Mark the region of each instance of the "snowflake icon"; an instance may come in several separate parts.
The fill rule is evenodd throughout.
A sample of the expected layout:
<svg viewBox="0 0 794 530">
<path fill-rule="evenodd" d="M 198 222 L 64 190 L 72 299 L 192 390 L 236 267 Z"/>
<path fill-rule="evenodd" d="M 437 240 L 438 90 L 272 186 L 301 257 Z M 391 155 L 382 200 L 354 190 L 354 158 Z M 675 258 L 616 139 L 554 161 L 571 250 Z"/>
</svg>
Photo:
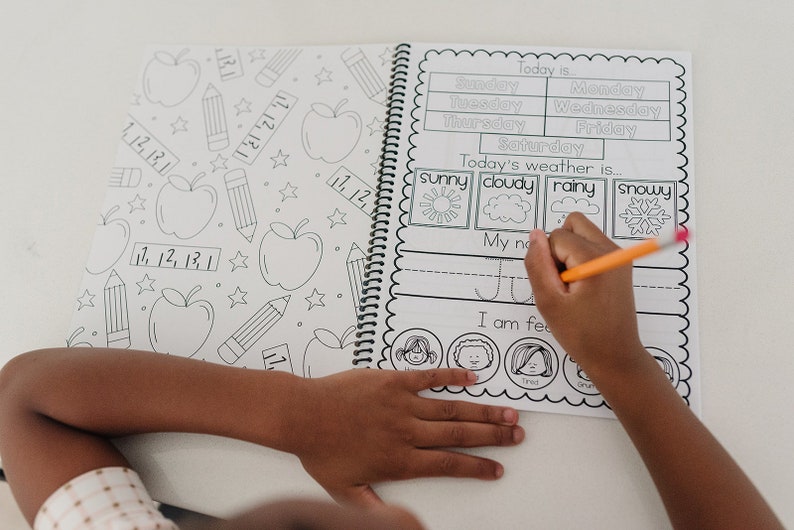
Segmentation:
<svg viewBox="0 0 794 530">
<path fill-rule="evenodd" d="M 618 215 L 624 220 L 631 230 L 632 235 L 641 234 L 647 236 L 653 235 L 658 237 L 660 229 L 664 226 L 665 222 L 671 218 L 658 203 L 658 198 L 648 199 L 641 199 L 633 197 L 630 204 L 626 207 L 625 211 Z"/>
</svg>

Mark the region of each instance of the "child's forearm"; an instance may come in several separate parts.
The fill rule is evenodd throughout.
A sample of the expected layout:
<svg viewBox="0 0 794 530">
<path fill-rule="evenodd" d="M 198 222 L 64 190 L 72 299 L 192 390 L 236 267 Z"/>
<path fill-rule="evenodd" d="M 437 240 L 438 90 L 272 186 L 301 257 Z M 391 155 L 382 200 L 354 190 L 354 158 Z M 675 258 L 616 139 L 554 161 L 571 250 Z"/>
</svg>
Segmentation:
<svg viewBox="0 0 794 530">
<path fill-rule="evenodd" d="M 782 528 L 781 524 L 749 479 L 715 438 L 690 410 L 646 351 L 635 356 L 637 362 L 624 373 L 598 374 L 595 383 L 621 422 L 644 461 L 658 489 L 672 523 L 677 528 Z"/>
<path fill-rule="evenodd" d="M 15 497 L 30 521 L 44 500 L 67 480 L 92 469 L 127 464 L 108 438 L 139 433 L 176 431 L 212 434 L 253 442 L 298 455 L 305 469 L 335 498 L 365 504 L 380 502 L 369 484 L 382 481 L 428 476 L 449 476 L 495 479 L 502 475 L 502 467 L 492 460 L 447 450 L 451 448 L 517 444 L 525 437 L 513 409 L 469 403 L 441 401 L 420 397 L 416 393 L 435 386 L 464 386 L 476 382 L 476 375 L 464 370 L 442 369 L 412 372 L 353 370 L 318 379 L 306 379 L 282 372 L 240 369 L 155 353 L 90 349 L 59 349 L 31 352 L 13 360 L 0 372 L 0 452 Z"/>
<path fill-rule="evenodd" d="M 230 368 L 147 352 L 112 352 L 91 349 L 77 350 L 54 349 L 29 353 L 13 360 L 3 370 L 0 385 L 0 448 L 6 473 L 23 511 L 30 520 L 47 496 L 70 478 L 97 467 L 127 464 L 107 438 L 138 433 L 172 431 L 217 434 L 282 448 L 280 423 L 290 387 L 297 378 L 287 373 L 268 373 Z"/>
</svg>

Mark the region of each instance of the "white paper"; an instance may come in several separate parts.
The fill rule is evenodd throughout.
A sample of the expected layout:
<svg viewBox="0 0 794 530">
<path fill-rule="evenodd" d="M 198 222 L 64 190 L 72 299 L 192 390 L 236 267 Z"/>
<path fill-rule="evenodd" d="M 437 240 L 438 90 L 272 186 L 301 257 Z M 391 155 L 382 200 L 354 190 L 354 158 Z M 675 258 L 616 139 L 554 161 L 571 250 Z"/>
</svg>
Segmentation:
<svg viewBox="0 0 794 530">
<path fill-rule="evenodd" d="M 353 46 L 301 48 L 182 46 L 156 46 L 147 51 L 127 118 L 123 124 L 116 162 L 108 177 L 96 178 L 109 186 L 69 332 L 68 345 L 142 349 L 249 368 L 284 370 L 313 378 L 352 367 L 357 305 L 377 180 L 393 45 Z"/>
</svg>

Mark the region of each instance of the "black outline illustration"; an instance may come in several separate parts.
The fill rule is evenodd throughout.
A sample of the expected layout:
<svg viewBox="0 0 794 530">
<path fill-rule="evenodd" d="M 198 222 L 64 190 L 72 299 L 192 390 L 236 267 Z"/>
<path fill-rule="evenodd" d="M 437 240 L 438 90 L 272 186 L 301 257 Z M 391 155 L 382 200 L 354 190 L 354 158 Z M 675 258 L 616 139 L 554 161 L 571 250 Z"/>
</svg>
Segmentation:
<svg viewBox="0 0 794 530">
<path fill-rule="evenodd" d="M 216 271 L 220 260 L 222 249 L 217 247 L 205 247 L 181 245 L 174 245 L 146 242 L 135 242 L 131 253 L 129 265 L 134 266 L 162 268 L 175 270 L 208 271 Z"/>
<path fill-rule="evenodd" d="M 257 225 L 257 220 L 246 172 L 242 169 L 235 169 L 228 172 L 224 175 L 224 179 L 226 186 L 227 194 L 237 231 L 250 243 L 253 239 Z"/>
<path fill-rule="evenodd" d="M 356 327 L 351 325 L 339 336 L 326 328 L 318 328 L 314 330 L 314 336 L 306 346 L 304 353 L 303 372 L 303 377 L 315 378 L 330 375 L 337 372 L 342 365 L 352 357 L 352 349 L 356 339 Z"/>
<path fill-rule="evenodd" d="M 380 104 L 387 105 L 388 89 L 369 60 L 361 48 L 347 48 L 341 55 L 342 60 L 359 86 L 364 92 L 368 98 Z"/>
<path fill-rule="evenodd" d="M 138 186 L 141 181 L 141 169 L 136 167 L 114 167 L 112 170 L 108 185 L 111 187 L 128 188 L 133 188 Z"/>
<path fill-rule="evenodd" d="M 173 235 L 180 239 L 189 239 L 194 237 L 207 227 L 214 215 L 217 207 L 218 199 L 216 189 L 208 184 L 198 185 L 199 181 L 207 175 L 201 171 L 190 181 L 180 175 L 172 174 L 168 176 L 168 181 L 161 187 L 156 200 L 156 216 L 157 224 L 165 235 Z"/>
<path fill-rule="evenodd" d="M 485 383 L 497 374 L 501 365 L 501 353 L 495 342 L 489 337 L 481 333 L 472 332 L 461 335 L 452 341 L 447 349 L 447 364 L 451 367 L 458 367 L 474 371 L 477 376 L 477 384 Z M 461 356 L 465 351 L 469 356 L 467 361 L 461 360 Z M 483 363 L 483 354 L 488 361 Z"/>
<path fill-rule="evenodd" d="M 105 324 L 108 347 L 125 349 L 130 347 L 129 310 L 127 300 L 126 286 L 114 268 L 109 276 L 104 286 L 104 302 Z"/>
<path fill-rule="evenodd" d="M 94 347 L 91 343 L 83 341 L 79 342 L 75 342 L 78 338 L 85 330 L 84 326 L 80 326 L 66 339 L 66 343 L 67 347 L 71 348 L 84 347 Z"/>
<path fill-rule="evenodd" d="M 243 64 L 240 56 L 240 52 L 238 48 L 231 48 L 217 47 L 215 50 L 215 56 L 221 81 L 226 81 L 244 76 Z"/>
<path fill-rule="evenodd" d="M 290 294 L 282 297 L 268 301 L 248 319 L 229 337 L 217 348 L 217 355 L 228 364 L 234 364 L 249 350 L 283 317 L 290 299 Z"/>
<path fill-rule="evenodd" d="M 348 103 L 348 99 L 341 99 L 334 108 L 322 103 L 313 103 L 310 110 L 305 114 L 301 128 L 301 138 L 304 150 L 309 157 L 315 160 L 320 160 L 332 164 L 338 163 L 347 157 L 355 148 L 361 136 L 362 128 L 362 120 L 358 113 L 352 110 L 340 110 Z"/>
<path fill-rule="evenodd" d="M 201 288 L 200 284 L 196 285 L 186 296 L 177 290 L 170 288 L 161 289 L 161 296 L 152 305 L 149 315 L 149 338 L 153 351 L 186 357 L 193 357 L 202 347 L 209 337 L 213 328 L 215 316 L 215 312 L 211 303 L 204 299 L 192 300 Z M 184 331 L 190 329 L 190 334 Z"/>
<path fill-rule="evenodd" d="M 119 260 L 126 250 L 129 243 L 131 233 L 129 223 L 124 219 L 113 217 L 121 208 L 117 205 L 109 209 L 105 214 L 101 215 L 101 220 L 95 232 L 93 244 L 86 265 L 86 270 L 92 274 L 101 274 L 111 269 Z M 107 231 L 119 226 L 122 231 L 117 243 L 109 239 L 116 236 Z"/>
<path fill-rule="evenodd" d="M 300 54 L 302 50 L 298 48 L 284 48 L 277 51 L 257 75 L 255 79 L 257 83 L 267 88 L 273 86 Z"/>
<path fill-rule="evenodd" d="M 286 371 L 284 372 L 294 373 L 293 364 L 289 350 L 289 346 L 286 342 L 278 345 L 262 350 L 262 355 L 265 369 L 269 370 Z"/>
<path fill-rule="evenodd" d="M 302 232 L 302 228 L 309 222 L 308 218 L 304 218 L 293 228 L 284 223 L 276 222 L 270 224 L 270 229 L 263 237 L 260 244 L 259 257 L 260 271 L 265 282 L 273 286 L 278 286 L 287 291 L 293 291 L 304 285 L 313 277 L 321 263 L 323 255 L 323 240 L 316 232 Z M 283 246 L 296 244 L 300 242 L 305 242 L 302 247 Z M 303 254 L 297 249 L 304 248 Z"/>
<path fill-rule="evenodd" d="M 207 148 L 211 151 L 218 151 L 224 149 L 229 146 L 229 138 L 225 112 L 222 94 L 217 90 L 213 84 L 209 84 L 206 89 L 202 98 L 202 105 L 204 120 L 204 126 L 207 144 Z"/>
<path fill-rule="evenodd" d="M 150 132 L 137 120 L 133 116 L 128 114 L 124 127 L 122 129 L 122 140 L 146 162 L 151 167 L 161 175 L 165 175 L 179 163 L 180 159 Z"/>
<path fill-rule="evenodd" d="M 254 163 L 264 148 L 284 121 L 289 113 L 298 101 L 298 98 L 280 89 L 259 117 L 254 123 L 233 154 L 235 158 L 249 165 Z"/>
<path fill-rule="evenodd" d="M 143 82 L 144 95 L 148 101 L 167 107 L 177 106 L 188 98 L 196 87 L 200 77 L 201 69 L 198 62 L 192 59 L 182 59 L 191 51 L 186 47 L 175 56 L 165 51 L 157 51 L 145 67 L 143 75 Z"/>
</svg>

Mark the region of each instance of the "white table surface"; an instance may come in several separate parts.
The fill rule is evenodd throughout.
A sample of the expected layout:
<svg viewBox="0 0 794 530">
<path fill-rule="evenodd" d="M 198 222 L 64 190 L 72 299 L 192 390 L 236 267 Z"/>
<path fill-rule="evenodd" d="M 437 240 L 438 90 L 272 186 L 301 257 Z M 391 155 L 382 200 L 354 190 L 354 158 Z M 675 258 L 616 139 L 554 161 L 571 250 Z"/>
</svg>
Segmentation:
<svg viewBox="0 0 794 530">
<path fill-rule="evenodd" d="M 259 45 L 373 43 L 409 40 L 692 51 L 694 66 L 695 173 L 703 419 L 755 482 L 787 526 L 794 526 L 794 433 L 792 388 L 794 381 L 794 282 L 791 278 L 794 181 L 788 158 L 794 149 L 794 39 L 792 2 L 686 1 L 393 1 L 135 1 L 104 0 L 15 2 L 0 0 L 0 183 L 0 362 L 31 349 L 63 344 L 117 143 L 119 126 L 126 111 L 146 43 Z M 529 435 L 521 447 L 476 451 L 503 461 L 507 474 L 495 483 L 441 478 L 383 485 L 377 489 L 385 499 L 412 507 L 431 528 L 525 527 L 662 528 L 669 526 L 661 503 L 639 457 L 616 421 L 524 412 L 521 422 Z M 121 442 L 158 500 L 222 516 L 268 497 L 290 493 L 324 495 L 291 456 L 220 438 L 173 434 L 143 436 Z"/>
</svg>

